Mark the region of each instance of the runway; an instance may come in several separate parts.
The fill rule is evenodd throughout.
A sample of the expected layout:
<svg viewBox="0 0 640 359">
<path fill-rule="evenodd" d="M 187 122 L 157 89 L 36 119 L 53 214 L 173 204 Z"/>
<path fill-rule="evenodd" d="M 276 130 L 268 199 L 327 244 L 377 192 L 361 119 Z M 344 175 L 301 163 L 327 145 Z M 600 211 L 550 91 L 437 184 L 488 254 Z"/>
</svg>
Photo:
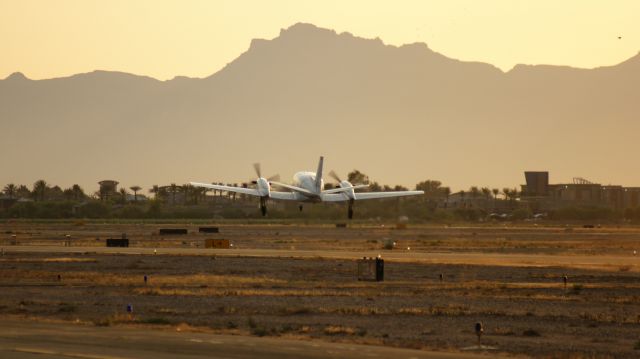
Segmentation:
<svg viewBox="0 0 640 359">
<path fill-rule="evenodd" d="M 537 267 L 553 266 L 609 270 L 617 270 L 622 266 L 629 267 L 628 271 L 640 271 L 640 257 L 633 255 L 558 255 L 536 254 L 493 253 L 481 252 L 421 252 L 406 250 L 351 251 L 347 250 L 295 250 L 273 249 L 216 249 L 194 248 L 156 248 L 130 247 L 126 248 L 110 247 L 72 247 L 56 246 L 3 246 L 4 253 L 19 252 L 30 252 L 60 254 L 85 253 L 145 255 L 193 255 L 216 256 L 270 257 L 305 258 L 350 259 L 379 256 L 388 261 L 411 262 L 418 262 L 440 264 L 454 264 Z"/>
<path fill-rule="evenodd" d="M 140 359 L 151 358 L 155 359 L 208 358 L 273 358 L 277 359 L 294 358 L 397 358 L 433 359 L 474 358 L 486 358 L 486 356 L 468 353 L 455 353 L 433 352 L 367 345 L 347 344 L 317 341 L 223 335 L 171 330 L 122 327 L 98 327 L 90 325 L 43 322 L 0 319 L 0 357 L 4 359 L 80 358 L 85 359 Z"/>
</svg>

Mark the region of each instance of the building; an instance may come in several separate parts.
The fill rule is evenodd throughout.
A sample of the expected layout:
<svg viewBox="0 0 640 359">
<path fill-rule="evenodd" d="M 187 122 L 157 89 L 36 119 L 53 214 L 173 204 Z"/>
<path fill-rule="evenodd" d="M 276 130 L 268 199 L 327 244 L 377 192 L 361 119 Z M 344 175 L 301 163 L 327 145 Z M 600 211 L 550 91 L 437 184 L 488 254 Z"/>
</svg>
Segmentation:
<svg viewBox="0 0 640 359">
<path fill-rule="evenodd" d="M 538 211 L 570 206 L 589 206 L 608 207 L 614 209 L 634 208 L 640 206 L 640 187 L 624 187 L 620 185 L 605 185 L 594 183 L 579 177 L 574 178 L 572 183 L 549 184 L 549 177 L 548 172 L 532 172 L 526 171 L 525 176 L 526 184 L 521 186 L 522 191 L 521 200 L 528 203 L 529 207 L 534 210 Z"/>
<path fill-rule="evenodd" d="M 119 182 L 112 180 L 105 180 L 98 182 L 98 183 L 100 187 L 99 190 L 99 195 L 101 200 L 107 200 L 117 195 L 117 186 Z"/>
</svg>

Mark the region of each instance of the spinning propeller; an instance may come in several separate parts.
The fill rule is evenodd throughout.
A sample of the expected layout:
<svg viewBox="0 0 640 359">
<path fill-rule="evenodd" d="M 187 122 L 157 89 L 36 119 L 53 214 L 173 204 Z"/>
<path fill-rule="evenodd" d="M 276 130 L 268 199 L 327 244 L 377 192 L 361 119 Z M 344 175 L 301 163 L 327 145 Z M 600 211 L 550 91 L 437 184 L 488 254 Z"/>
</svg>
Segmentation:
<svg viewBox="0 0 640 359">
<path fill-rule="evenodd" d="M 254 163 L 254 169 L 258 178 L 254 181 L 251 182 L 255 184 L 260 195 L 260 207 L 262 215 L 265 216 L 267 212 L 266 204 L 267 200 L 270 196 L 270 181 L 279 181 L 280 177 L 278 174 L 272 176 L 267 178 L 262 177 L 261 168 L 260 163 Z"/>
</svg>

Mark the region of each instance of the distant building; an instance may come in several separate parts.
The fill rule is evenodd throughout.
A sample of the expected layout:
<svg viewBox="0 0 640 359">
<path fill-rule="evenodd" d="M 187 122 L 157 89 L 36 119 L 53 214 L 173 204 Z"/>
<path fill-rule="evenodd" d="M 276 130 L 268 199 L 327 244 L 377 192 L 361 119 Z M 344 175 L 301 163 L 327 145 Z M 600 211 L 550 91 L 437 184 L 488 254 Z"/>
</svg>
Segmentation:
<svg viewBox="0 0 640 359">
<path fill-rule="evenodd" d="M 101 200 L 107 200 L 114 197 L 117 193 L 117 186 L 119 182 L 112 180 L 105 180 L 98 182 L 98 183 L 100 187 L 99 190 L 99 195 Z"/>
<path fill-rule="evenodd" d="M 632 208 L 640 206 L 640 187 L 624 187 L 620 185 L 605 185 L 594 183 L 579 177 L 574 178 L 572 183 L 549 184 L 548 178 L 548 172 L 532 172 L 526 171 L 525 176 L 526 184 L 521 186 L 522 191 L 521 200 L 528 203 L 530 208 L 537 210 L 544 210 L 570 206 L 601 206 L 616 209 Z"/>
<path fill-rule="evenodd" d="M 530 197 L 543 197 L 548 195 L 549 187 L 549 173 L 540 171 L 526 171 L 525 174 L 526 184 L 522 190 L 523 195 Z"/>
</svg>

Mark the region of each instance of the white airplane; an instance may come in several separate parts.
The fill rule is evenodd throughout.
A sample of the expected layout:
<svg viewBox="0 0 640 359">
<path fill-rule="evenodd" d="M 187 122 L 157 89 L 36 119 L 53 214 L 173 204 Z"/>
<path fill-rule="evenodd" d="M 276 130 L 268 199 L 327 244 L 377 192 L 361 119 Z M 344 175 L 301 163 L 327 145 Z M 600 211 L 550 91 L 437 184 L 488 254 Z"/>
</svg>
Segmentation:
<svg viewBox="0 0 640 359">
<path fill-rule="evenodd" d="M 323 173 L 323 159 L 321 155 L 316 173 L 305 171 L 296 173 L 293 178 L 293 185 L 285 184 L 268 179 L 261 176 L 259 164 L 254 164 L 258 178 L 254 183 L 257 188 L 250 188 L 191 182 L 193 186 L 238 193 L 259 197 L 261 213 L 264 217 L 267 212 L 266 200 L 276 200 L 295 201 L 300 203 L 299 208 L 302 212 L 302 203 L 335 202 L 348 202 L 348 218 L 353 219 L 353 205 L 355 201 L 362 200 L 408 196 L 424 194 L 424 191 L 400 191 L 378 192 L 355 192 L 356 189 L 369 187 L 366 185 L 353 185 L 349 181 L 341 180 L 333 171 L 329 174 L 339 182 L 339 188 L 324 190 Z M 290 190 L 285 192 L 271 190 L 272 186 Z"/>
</svg>

